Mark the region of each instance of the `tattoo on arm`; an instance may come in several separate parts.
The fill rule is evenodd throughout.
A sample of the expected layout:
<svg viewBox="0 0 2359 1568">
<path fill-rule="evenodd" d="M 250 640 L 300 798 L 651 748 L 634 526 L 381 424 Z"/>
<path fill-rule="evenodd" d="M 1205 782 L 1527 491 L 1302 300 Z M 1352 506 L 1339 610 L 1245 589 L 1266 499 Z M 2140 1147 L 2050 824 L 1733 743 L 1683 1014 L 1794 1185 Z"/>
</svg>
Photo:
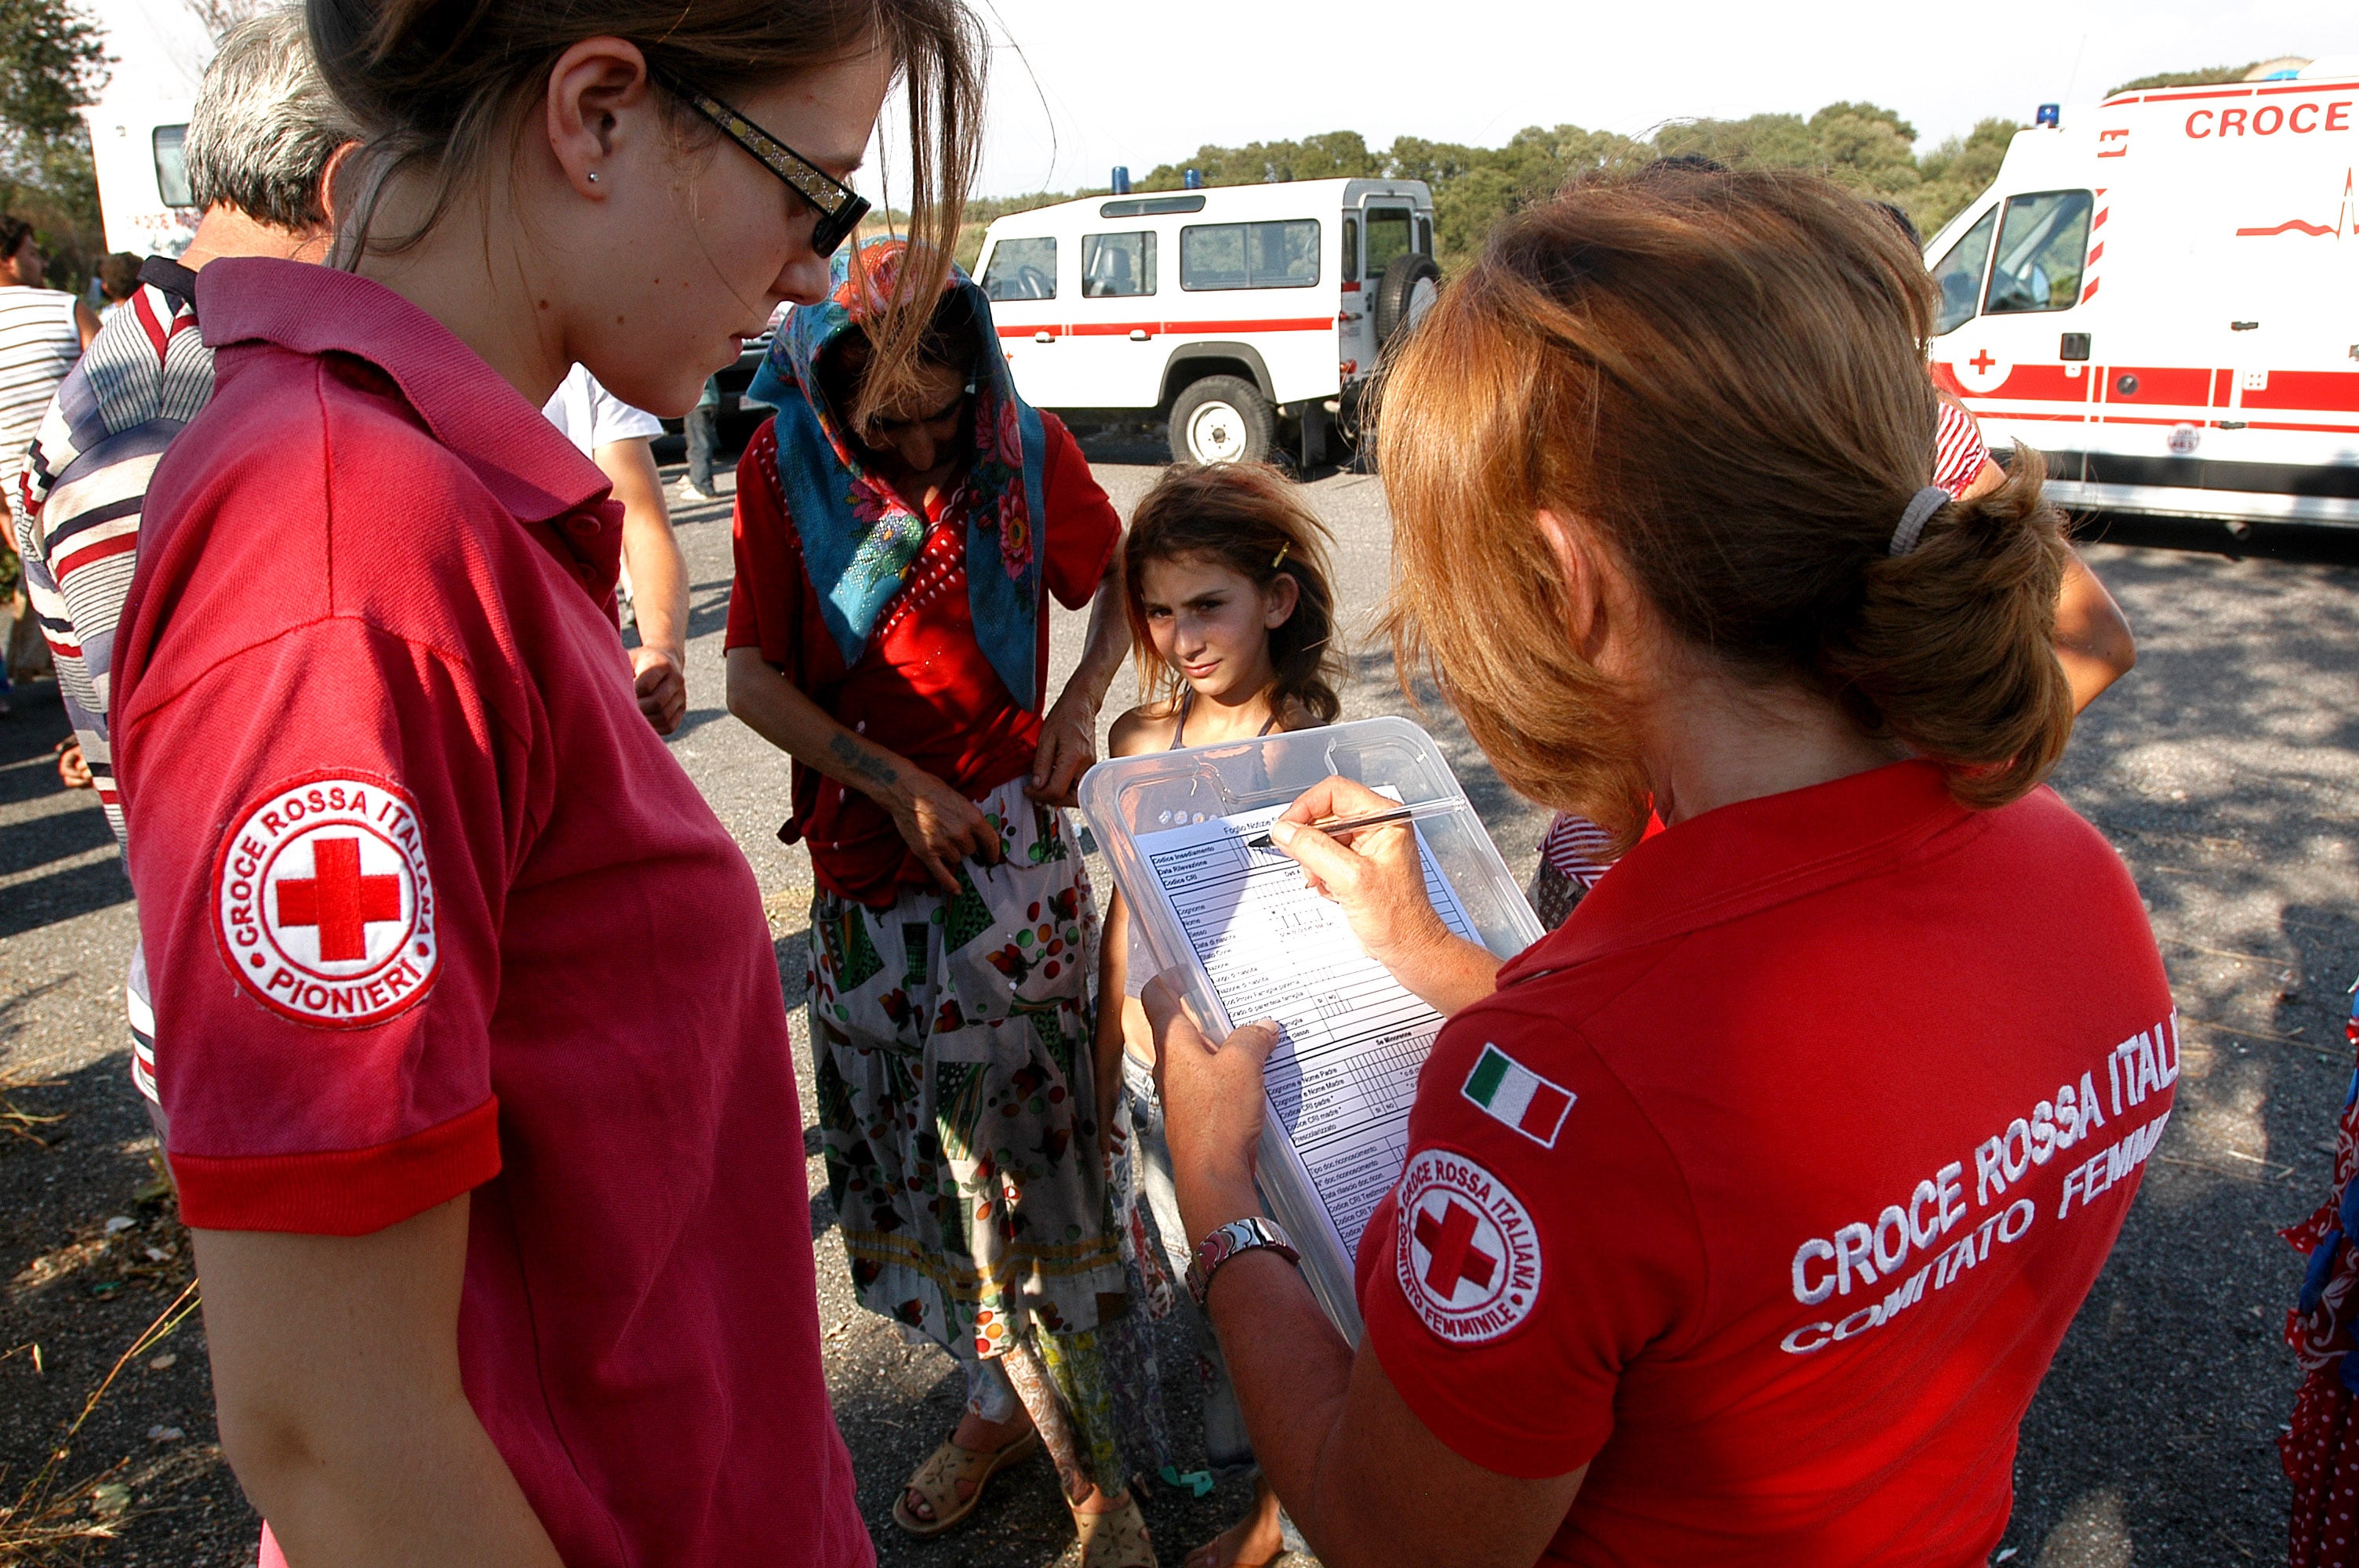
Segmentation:
<svg viewBox="0 0 2359 1568">
<path fill-rule="evenodd" d="M 871 782 L 882 784 L 891 784 L 897 782 L 897 771 L 855 741 L 850 735 L 839 732 L 830 740 L 830 752 L 844 763 L 851 772 Z"/>
</svg>

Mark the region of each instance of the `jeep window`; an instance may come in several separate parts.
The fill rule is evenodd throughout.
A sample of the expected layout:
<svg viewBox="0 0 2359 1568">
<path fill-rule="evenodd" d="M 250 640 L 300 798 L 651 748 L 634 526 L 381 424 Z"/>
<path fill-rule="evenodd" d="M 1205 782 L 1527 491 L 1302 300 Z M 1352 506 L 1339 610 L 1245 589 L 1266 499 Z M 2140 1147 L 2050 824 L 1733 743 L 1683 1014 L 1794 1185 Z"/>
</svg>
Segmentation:
<svg viewBox="0 0 2359 1568">
<path fill-rule="evenodd" d="M 1419 254 L 1429 255 L 1433 254 L 1431 220 L 1420 216 L 1417 221 L 1418 243 L 1417 247 Z"/>
<path fill-rule="evenodd" d="M 2093 202 L 2091 191 L 2067 190 L 2011 197 L 2007 202 L 1984 307 L 1985 314 L 2063 310 L 2079 303 Z"/>
<path fill-rule="evenodd" d="M 1185 290 L 1201 290 L 1313 287 L 1319 280 L 1320 224 L 1314 220 L 1185 227 L 1181 232 L 1180 286 Z"/>
<path fill-rule="evenodd" d="M 152 133 L 152 148 L 159 197 L 166 207 L 184 208 L 193 206 L 194 201 L 183 158 L 183 142 L 187 126 L 183 124 L 157 126 Z"/>
<path fill-rule="evenodd" d="M 1359 230 L 1357 219 L 1347 216 L 1343 221 L 1343 243 L 1342 279 L 1347 283 L 1357 282 L 1361 277 L 1359 252 Z"/>
<path fill-rule="evenodd" d="M 1932 267 L 1932 276 L 1940 295 L 1938 313 L 1933 330 L 1936 336 L 1951 331 L 1973 317 L 1998 214 L 1995 207 L 1957 241 Z"/>
<path fill-rule="evenodd" d="M 1101 203 L 1098 215 L 1104 220 L 1202 211 L 1207 203 L 1205 197 L 1201 194 L 1119 200 Z"/>
<path fill-rule="evenodd" d="M 1157 291 L 1157 233 L 1148 231 L 1088 235 L 1083 237 L 1082 294 L 1086 297 L 1154 295 Z"/>
<path fill-rule="evenodd" d="M 1056 297 L 1058 240 L 1052 237 L 1002 239 L 996 245 L 981 284 L 987 297 L 995 301 L 1050 299 Z"/>
<path fill-rule="evenodd" d="M 1410 210 L 1372 207 L 1366 211 L 1366 273 L 1370 278 L 1380 278 L 1394 261 L 1415 250 Z"/>
</svg>

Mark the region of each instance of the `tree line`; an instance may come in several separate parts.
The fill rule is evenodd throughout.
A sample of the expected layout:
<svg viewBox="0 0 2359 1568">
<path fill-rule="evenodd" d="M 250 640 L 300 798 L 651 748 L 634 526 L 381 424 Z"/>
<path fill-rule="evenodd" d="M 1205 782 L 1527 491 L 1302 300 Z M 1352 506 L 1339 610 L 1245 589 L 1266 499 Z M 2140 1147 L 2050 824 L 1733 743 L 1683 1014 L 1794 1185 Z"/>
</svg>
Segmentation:
<svg viewBox="0 0 2359 1568">
<path fill-rule="evenodd" d="M 1641 138 L 1568 124 L 1527 127 L 1495 148 L 1402 136 L 1380 150 L 1349 129 L 1237 146 L 1204 146 L 1189 158 L 1158 166 L 1135 186 L 1147 191 L 1180 189 L 1190 168 L 1212 186 L 1341 177 L 1419 178 L 1433 189 L 1437 246 L 1445 264 L 1473 253 L 1495 222 L 1581 176 L 1689 152 L 1709 156 L 1734 167 L 1811 168 L 1864 196 L 1893 201 L 1930 235 L 1993 179 L 2017 123 L 1992 117 L 1919 155 L 1916 128 L 1897 112 L 1867 102 L 1832 103 L 1810 115 L 1772 114 L 1674 122 Z M 105 247 L 88 134 L 78 112 L 96 100 L 106 81 L 108 61 L 99 22 L 78 0 L 0 0 L 0 208 L 29 221 L 50 260 L 53 284 L 82 289 Z M 972 266 L 989 222 L 1004 214 L 1105 191 L 1101 188 L 972 201 L 959 259 Z M 264 0 L 183 0 L 215 38 L 259 8 Z M 2253 65 L 2166 73 L 2125 83 L 2112 91 L 2240 80 Z"/>
<path fill-rule="evenodd" d="M 1527 127 L 1495 148 L 1402 136 L 1383 149 L 1371 148 L 1361 133 L 1346 130 L 1233 147 L 1206 144 L 1190 157 L 1151 168 L 1132 189 L 1152 191 L 1181 189 L 1190 168 L 1209 186 L 1343 178 L 1421 178 L 1434 192 L 1437 250 L 1445 267 L 1477 250 L 1493 224 L 1525 205 L 1545 199 L 1576 178 L 1689 153 L 1709 157 L 1734 168 L 1811 168 L 1866 198 L 1892 201 L 1929 237 L 1991 184 L 2019 123 L 1995 116 L 1919 154 L 1917 129 L 1897 111 L 1870 103 L 1840 101 L 1806 116 L 1785 114 L 1672 122 L 1640 138 L 1568 124 Z M 971 201 L 960 259 L 972 266 L 989 222 L 1006 214 L 1107 191 L 1102 188 Z M 2110 92 L 2242 80 L 2253 65 L 2165 73 L 2124 83 Z"/>
<path fill-rule="evenodd" d="M 90 142 L 78 111 L 94 101 L 105 81 L 107 61 L 97 20 L 67 0 L 0 0 L 0 209 L 28 222 L 50 261 L 49 285 L 78 291 L 87 283 L 104 247 Z"/>
</svg>

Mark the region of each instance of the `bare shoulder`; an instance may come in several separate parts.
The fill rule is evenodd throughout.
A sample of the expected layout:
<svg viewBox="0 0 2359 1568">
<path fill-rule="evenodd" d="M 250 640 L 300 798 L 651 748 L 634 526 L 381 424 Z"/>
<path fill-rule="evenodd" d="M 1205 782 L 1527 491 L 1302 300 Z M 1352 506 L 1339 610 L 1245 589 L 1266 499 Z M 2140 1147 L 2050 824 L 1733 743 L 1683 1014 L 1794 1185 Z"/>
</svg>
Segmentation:
<svg viewBox="0 0 2359 1568">
<path fill-rule="evenodd" d="M 1108 755 L 1114 757 L 1131 756 L 1169 748 L 1176 712 L 1176 705 L 1167 701 L 1142 705 L 1125 712 L 1109 726 Z"/>
<path fill-rule="evenodd" d="M 1299 698 L 1289 697 L 1285 699 L 1277 718 L 1277 729 L 1284 733 L 1321 727 L 1322 721 Z"/>
</svg>

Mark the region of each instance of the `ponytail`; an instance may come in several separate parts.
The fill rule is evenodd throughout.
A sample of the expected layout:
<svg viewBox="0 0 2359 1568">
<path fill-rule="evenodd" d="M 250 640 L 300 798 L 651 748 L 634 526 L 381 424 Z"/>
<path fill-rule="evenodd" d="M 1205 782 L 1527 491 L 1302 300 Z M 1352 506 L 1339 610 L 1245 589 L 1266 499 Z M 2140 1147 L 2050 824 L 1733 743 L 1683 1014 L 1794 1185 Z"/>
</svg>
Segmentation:
<svg viewBox="0 0 2359 1568">
<path fill-rule="evenodd" d="M 1951 501 L 1931 514 L 1915 548 L 1865 566 L 1855 613 L 1827 633 L 1819 654 L 1819 670 L 1864 727 L 1889 734 L 1951 771 L 1952 795 L 1970 806 L 1995 806 L 2019 796 L 2044 778 L 2066 747 L 2074 717 L 2069 682 L 2053 650 L 2058 602 L 2068 553 L 2062 517 L 2042 493 L 2047 464 L 2038 452 L 2019 447 L 2006 483 L 1974 501 Z"/>
</svg>

